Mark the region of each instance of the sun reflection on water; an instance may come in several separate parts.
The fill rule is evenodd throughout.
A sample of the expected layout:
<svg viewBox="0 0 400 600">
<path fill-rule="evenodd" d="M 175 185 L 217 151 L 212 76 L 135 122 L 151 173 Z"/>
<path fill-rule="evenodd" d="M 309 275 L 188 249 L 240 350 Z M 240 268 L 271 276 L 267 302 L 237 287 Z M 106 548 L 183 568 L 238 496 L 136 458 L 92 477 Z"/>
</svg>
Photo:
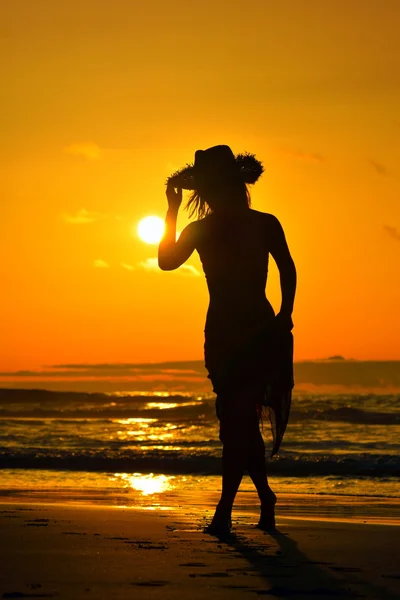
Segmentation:
<svg viewBox="0 0 400 600">
<path fill-rule="evenodd" d="M 141 391 L 133 390 L 129 391 L 125 390 L 123 391 L 116 391 L 106 394 L 110 396 L 121 397 L 156 397 L 167 398 L 173 396 L 177 396 L 186 398 L 193 398 L 193 392 L 185 392 L 181 391 L 177 392 L 161 391 Z M 201 400 L 202 398 L 201 396 L 196 399 Z"/>
<path fill-rule="evenodd" d="M 167 409 L 171 409 L 179 407 L 197 406 L 198 402 L 187 402 L 183 403 L 169 402 L 147 402 L 145 406 L 143 407 L 147 410 L 154 409 L 164 410 Z"/>
<path fill-rule="evenodd" d="M 178 425 L 170 422 L 160 424 L 157 419 L 133 418 L 128 418 L 124 419 L 117 419 L 113 420 L 113 424 L 125 426 L 115 432 L 119 441 L 124 442 L 128 442 L 132 440 L 134 444 L 141 442 L 162 442 L 177 438 L 177 433 L 175 430 L 179 429 Z"/>
<path fill-rule="evenodd" d="M 135 473 L 131 474 L 125 473 L 114 473 L 115 478 L 120 480 L 124 483 L 124 487 L 133 489 L 140 492 L 144 496 L 161 493 L 166 491 L 171 490 L 175 487 L 172 482 L 175 478 L 174 476 L 158 475 L 154 475 L 153 473 L 147 474 Z"/>
<path fill-rule="evenodd" d="M 158 420 L 155 418 L 140 418 L 136 417 L 134 418 L 118 419 L 114 419 L 113 422 L 126 425 L 135 424 L 139 424 L 155 422 Z"/>
</svg>

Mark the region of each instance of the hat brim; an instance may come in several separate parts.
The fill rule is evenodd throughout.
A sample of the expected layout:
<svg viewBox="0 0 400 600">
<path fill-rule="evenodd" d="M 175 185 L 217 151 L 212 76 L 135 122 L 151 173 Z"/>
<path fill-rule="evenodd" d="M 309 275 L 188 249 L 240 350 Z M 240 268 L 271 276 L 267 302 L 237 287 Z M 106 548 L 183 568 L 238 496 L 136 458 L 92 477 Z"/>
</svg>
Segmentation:
<svg viewBox="0 0 400 600">
<path fill-rule="evenodd" d="M 253 154 L 247 153 L 235 155 L 235 161 L 237 168 L 237 172 L 244 183 L 252 185 L 257 181 L 264 171 L 264 168 L 261 162 Z M 172 174 L 167 180 L 166 184 L 172 184 L 175 188 L 179 188 L 193 191 L 197 189 L 198 185 L 196 181 L 196 170 L 194 164 L 187 164 L 186 166 Z"/>
</svg>

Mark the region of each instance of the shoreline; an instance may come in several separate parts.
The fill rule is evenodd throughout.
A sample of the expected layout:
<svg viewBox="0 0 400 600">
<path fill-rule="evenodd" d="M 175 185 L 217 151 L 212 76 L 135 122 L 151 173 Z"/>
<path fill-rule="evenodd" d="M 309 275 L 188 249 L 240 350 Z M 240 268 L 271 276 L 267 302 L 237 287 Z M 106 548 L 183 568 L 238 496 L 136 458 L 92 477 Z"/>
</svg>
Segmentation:
<svg viewBox="0 0 400 600">
<path fill-rule="evenodd" d="M 0 491 L 0 506 L 24 506 L 37 508 L 49 507 L 114 510 L 135 510 L 143 514 L 159 512 L 178 515 L 184 506 L 195 519 L 211 515 L 219 499 L 219 492 L 213 492 L 197 490 L 185 491 L 180 490 L 145 496 L 139 494 L 116 497 L 103 494 L 89 497 L 85 494 L 50 492 L 46 490 L 39 492 L 16 490 L 9 490 L 9 494 Z M 400 498 L 372 496 L 358 496 L 277 492 L 278 501 L 276 507 L 276 520 L 289 521 L 313 521 L 318 522 L 378 525 L 400 527 Z M 233 508 L 233 519 L 251 519 L 255 522 L 259 513 L 259 502 L 255 493 L 239 491 Z"/>
<path fill-rule="evenodd" d="M 36 510 L 56 508 L 64 509 L 111 510 L 119 511 L 123 510 L 141 513 L 155 514 L 159 513 L 170 513 L 170 515 L 179 514 L 181 507 L 158 507 L 152 508 L 140 506 L 120 506 L 104 504 L 93 504 L 86 502 L 69 502 L 65 501 L 55 502 L 38 501 L 28 500 L 24 501 L 12 499 L 6 500 L 0 498 L 0 513 L 3 507 L 17 507 L 21 510 L 26 507 L 26 511 L 32 508 Z M 380 517 L 370 517 L 366 519 L 360 517 L 320 516 L 303 515 L 298 514 L 294 515 L 278 515 L 276 520 L 282 523 L 293 521 L 299 521 L 315 523 L 361 525 L 389 527 L 400 527 L 400 520 L 388 518 L 384 519 Z M 233 523 L 240 523 L 241 520 L 246 520 L 255 524 L 257 520 L 257 511 L 234 511 Z M 211 512 L 207 511 L 208 516 L 203 518 L 211 518 Z"/>
</svg>

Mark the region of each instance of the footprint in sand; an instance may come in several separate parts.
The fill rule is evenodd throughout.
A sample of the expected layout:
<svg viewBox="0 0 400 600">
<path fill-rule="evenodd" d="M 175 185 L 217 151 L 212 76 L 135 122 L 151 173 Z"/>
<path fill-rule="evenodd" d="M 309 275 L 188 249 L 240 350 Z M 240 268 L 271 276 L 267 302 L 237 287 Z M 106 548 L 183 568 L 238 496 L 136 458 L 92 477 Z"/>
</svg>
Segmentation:
<svg viewBox="0 0 400 600">
<path fill-rule="evenodd" d="M 335 590 L 328 588 L 317 588 L 309 590 L 297 589 L 275 586 L 267 590 L 253 590 L 258 595 L 266 595 L 278 597 L 278 598 L 298 595 L 310 597 L 314 596 L 319 597 L 323 596 L 336 597 L 352 596 L 351 592 L 347 593 L 346 591 L 340 590 Z"/>
<path fill-rule="evenodd" d="M 16 591 L 12 591 L 14 592 L 7 592 L 3 593 L 2 598 L 5 599 L 9 599 L 30 598 L 48 598 L 55 597 L 55 594 L 49 593 L 27 593 Z"/>
<path fill-rule="evenodd" d="M 228 573 L 224 572 L 213 572 L 209 573 L 199 573 L 195 574 L 193 573 L 189 574 L 189 577 L 198 577 L 223 578 L 230 577 L 232 576 Z"/>
<path fill-rule="evenodd" d="M 43 519 L 37 518 L 39 519 L 28 520 L 30 521 L 25 521 L 24 526 L 32 526 L 41 527 L 48 526 L 49 524 L 49 519 Z"/>
<path fill-rule="evenodd" d="M 136 546 L 141 549 L 146 550 L 164 550 L 168 549 L 168 546 L 164 544 L 154 544 L 150 542 L 143 541 L 139 541 L 130 540 L 123 542 L 132 546 Z"/>
<path fill-rule="evenodd" d="M 328 568 L 335 571 L 352 572 L 361 572 L 362 570 L 362 569 L 354 567 L 347 567 L 333 566 Z"/>
<path fill-rule="evenodd" d="M 170 583 L 169 581 L 151 580 L 147 581 L 133 582 L 130 584 L 133 585 L 143 587 L 159 587 L 167 585 Z"/>
<path fill-rule="evenodd" d="M 245 585 L 225 584 L 224 585 L 220 585 L 219 587 L 225 589 L 241 589 L 245 590 L 245 589 L 254 591 L 254 587 L 246 585 Z"/>
</svg>

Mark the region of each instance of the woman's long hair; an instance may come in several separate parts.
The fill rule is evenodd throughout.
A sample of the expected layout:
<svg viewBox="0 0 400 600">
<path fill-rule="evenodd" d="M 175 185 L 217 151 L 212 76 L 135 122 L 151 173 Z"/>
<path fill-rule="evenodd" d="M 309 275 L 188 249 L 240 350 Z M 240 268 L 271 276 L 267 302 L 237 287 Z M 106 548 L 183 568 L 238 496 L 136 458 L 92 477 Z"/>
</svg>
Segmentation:
<svg viewBox="0 0 400 600">
<path fill-rule="evenodd" d="M 189 217 L 195 216 L 199 220 L 218 210 L 220 208 L 229 209 L 229 207 L 250 207 L 251 203 L 250 193 L 246 184 L 242 180 L 235 177 L 228 180 L 204 184 L 202 187 L 193 191 L 185 207 L 189 212 Z"/>
</svg>

